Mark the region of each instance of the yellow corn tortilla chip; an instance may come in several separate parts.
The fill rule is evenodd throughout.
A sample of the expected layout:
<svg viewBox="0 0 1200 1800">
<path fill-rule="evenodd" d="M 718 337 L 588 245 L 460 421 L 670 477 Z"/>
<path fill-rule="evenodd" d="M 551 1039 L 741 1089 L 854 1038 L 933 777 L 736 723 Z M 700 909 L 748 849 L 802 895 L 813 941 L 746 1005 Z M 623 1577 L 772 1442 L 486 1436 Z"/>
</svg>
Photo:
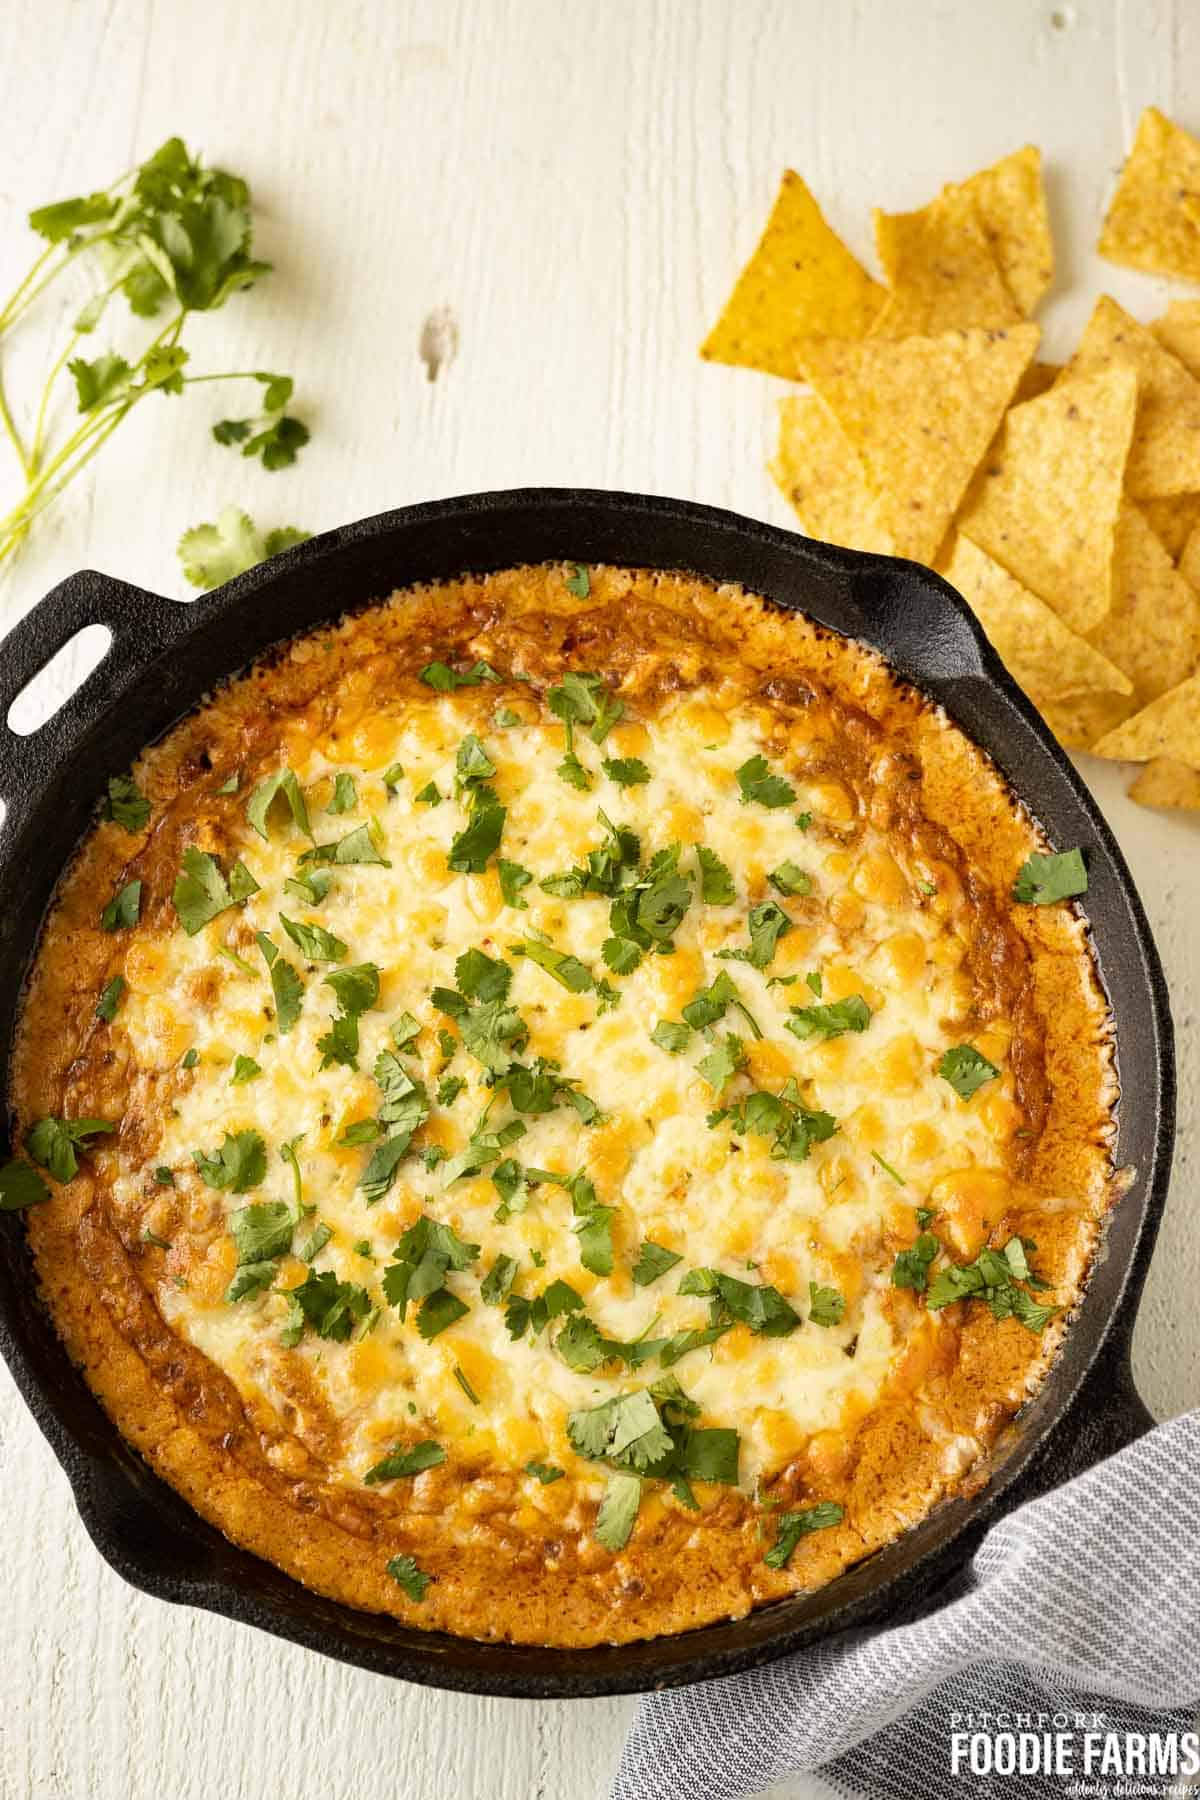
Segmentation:
<svg viewBox="0 0 1200 1800">
<path fill-rule="evenodd" d="M 769 470 L 798 515 L 807 534 L 823 541 L 882 554 L 894 554 L 894 543 L 881 514 L 878 498 L 870 487 L 860 458 L 830 413 L 814 393 L 786 397 L 780 404 L 780 435 L 778 453 Z"/>
<path fill-rule="evenodd" d="M 1193 213 L 1200 198 L 1200 141 L 1165 117 L 1156 107 L 1143 111 L 1134 142 L 1103 225 L 1098 247 L 1101 255 L 1113 262 L 1148 272 L 1200 280 L 1200 228 Z"/>
<path fill-rule="evenodd" d="M 1161 346 L 1177 358 L 1195 378 L 1200 379 L 1200 300 L 1174 301 L 1159 318 L 1151 322 L 1149 329 Z"/>
<path fill-rule="evenodd" d="M 852 339 L 864 336 L 887 298 L 883 289 L 873 281 L 825 221 L 809 189 L 799 175 L 787 169 L 762 238 L 736 284 L 722 314 L 701 348 L 702 357 L 793 378 L 797 372 L 790 342 L 798 336 L 821 335 Z"/>
<path fill-rule="evenodd" d="M 1007 669 L 1036 705 L 1065 698 L 1078 691 L 1097 691 L 1128 695 L 1133 691 L 1131 681 L 1087 640 L 1067 629 L 1055 612 L 960 532 L 944 574 L 966 599 Z"/>
<path fill-rule="evenodd" d="M 1004 158 L 960 184 L 960 190 L 974 198 L 978 217 L 1005 285 L 1022 314 L 1028 316 L 1051 283 L 1054 271 L 1054 254 L 1041 167 L 1041 151 L 1030 145 Z"/>
<path fill-rule="evenodd" d="M 1200 382 L 1137 321 L 1108 296 L 1100 296 L 1079 345 L 1059 380 L 1065 382 L 1092 375 L 1113 367 L 1128 367 L 1137 375 L 1139 400 L 1135 428 L 1126 470 L 1126 487 L 1134 497 L 1157 496 L 1200 491 Z"/>
<path fill-rule="evenodd" d="M 1110 694 L 1077 694 L 1060 701 L 1048 702 L 1039 709 L 1056 737 L 1065 748 L 1090 751 L 1099 738 L 1112 730 L 1137 709 L 1134 700 Z"/>
<path fill-rule="evenodd" d="M 1023 374 L 1014 394 L 1012 404 L 1020 405 L 1049 391 L 1061 372 L 1062 364 L 1033 361 Z"/>
<path fill-rule="evenodd" d="M 890 214 L 875 210 L 876 249 L 892 292 L 870 335 L 894 339 L 919 334 L 933 335 L 953 329 L 1000 327 L 1017 322 L 1022 314 L 1005 285 L 979 215 L 974 196 L 962 189 L 946 189 L 926 207 L 910 213 Z"/>
<path fill-rule="evenodd" d="M 1009 412 L 1000 440 L 988 456 L 960 513 L 959 526 L 984 550 L 1053 608 L 1069 628 L 1083 635 L 1097 626 L 1109 610 L 1115 526 L 1121 502 L 1123 472 L 1136 412 L 1136 379 L 1130 370 L 1115 367 L 1087 380 L 1056 384 L 1048 393 Z"/>
<path fill-rule="evenodd" d="M 1090 643 L 1130 678 L 1138 707 L 1143 706 L 1189 676 L 1200 654 L 1200 596 L 1174 566 L 1168 554 L 1136 506 L 1127 501 L 1122 506 L 1116 526 L 1110 613 L 1088 635 Z"/>
<path fill-rule="evenodd" d="M 1147 522 L 1174 561 L 1178 563 L 1196 525 L 1200 523 L 1200 493 L 1142 499 L 1138 505 Z"/>
<path fill-rule="evenodd" d="M 809 339 L 797 345 L 799 365 L 861 458 L 869 486 L 875 491 L 898 554 L 929 563 L 936 554 L 955 510 L 1040 339 L 1037 326 L 1023 323 L 1002 331 L 966 330 L 889 342 L 877 339 L 856 343 Z"/>
<path fill-rule="evenodd" d="M 1115 760 L 1148 761 L 1160 757 L 1168 757 L 1200 769 L 1200 675 L 1193 675 L 1161 695 L 1118 727 L 1105 735 L 1094 747 L 1095 754 Z"/>
<path fill-rule="evenodd" d="M 1179 809 L 1200 811 L 1200 772 L 1172 759 L 1156 758 L 1141 769 L 1128 790 L 1130 797 L 1144 806 L 1165 809 Z"/>
</svg>

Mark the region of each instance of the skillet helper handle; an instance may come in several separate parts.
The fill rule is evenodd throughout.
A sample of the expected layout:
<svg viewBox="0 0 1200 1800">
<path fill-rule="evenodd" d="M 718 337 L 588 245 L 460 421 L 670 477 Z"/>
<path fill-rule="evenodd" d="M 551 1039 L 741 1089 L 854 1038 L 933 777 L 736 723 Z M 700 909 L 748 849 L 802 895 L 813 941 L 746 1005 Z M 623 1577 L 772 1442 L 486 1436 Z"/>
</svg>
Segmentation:
<svg viewBox="0 0 1200 1800">
<path fill-rule="evenodd" d="M 83 738 L 149 661 L 167 648 L 186 622 L 188 608 L 94 571 L 83 571 L 60 583 L 0 640 L 0 795 L 12 823 L 49 763 L 68 758 Z M 81 629 L 94 624 L 106 625 L 113 638 L 100 662 L 46 722 L 28 735 L 16 733 L 8 722 L 12 704 L 36 676 Z"/>
</svg>

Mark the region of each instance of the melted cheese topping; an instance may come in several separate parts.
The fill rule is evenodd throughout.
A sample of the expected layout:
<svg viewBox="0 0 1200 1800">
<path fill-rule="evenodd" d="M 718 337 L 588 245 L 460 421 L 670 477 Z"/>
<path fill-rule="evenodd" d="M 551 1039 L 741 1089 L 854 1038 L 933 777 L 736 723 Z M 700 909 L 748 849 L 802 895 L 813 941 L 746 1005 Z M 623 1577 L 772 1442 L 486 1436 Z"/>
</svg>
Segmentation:
<svg viewBox="0 0 1200 1800">
<path fill-rule="evenodd" d="M 131 945 L 121 1023 L 142 1066 L 168 1068 L 190 1047 L 199 1057 L 154 1155 L 192 1199 L 198 1220 L 293 1192 L 280 1145 L 297 1138 L 306 1201 L 333 1234 L 313 1265 L 366 1288 L 380 1311 L 368 1334 L 341 1344 L 308 1332 L 293 1349 L 280 1343 L 288 1302 L 279 1290 L 231 1303 L 223 1297 L 236 1260 L 228 1237 L 183 1275 L 169 1257 L 158 1299 L 167 1322 L 226 1372 L 250 1406 L 268 1406 L 305 1436 L 306 1410 L 336 1425 L 329 1475 L 355 1485 L 398 1437 L 435 1436 L 465 1462 L 518 1469 L 536 1457 L 600 1487 L 603 1475 L 570 1450 L 567 1414 L 654 1379 L 659 1367 L 575 1373 L 553 1349 L 560 1323 L 513 1343 L 501 1307 L 482 1303 L 478 1283 L 499 1254 L 519 1259 L 515 1291 L 532 1298 L 558 1277 L 575 1288 L 602 1334 L 623 1341 L 706 1326 L 708 1302 L 676 1292 L 687 1269 L 705 1267 L 778 1288 L 805 1321 L 785 1338 L 757 1337 L 741 1324 L 673 1369 L 706 1423 L 738 1429 L 743 1488 L 768 1475 L 813 1434 L 864 1416 L 903 1350 L 889 1303 L 896 1241 L 911 1242 L 915 1204 L 942 1207 L 941 1233 L 965 1257 L 981 1247 L 981 1220 L 1001 1210 L 1003 1146 L 1017 1123 L 1003 1025 L 973 1040 L 1003 1073 L 967 1103 L 935 1071 L 969 999 L 959 943 L 919 868 L 903 869 L 869 826 L 849 851 L 837 846 L 849 799 L 837 781 L 798 782 L 796 803 L 776 810 L 742 800 L 735 771 L 766 747 L 753 711 L 730 716 L 702 691 L 640 723 L 621 722 L 598 751 L 581 730 L 575 746 L 593 781 L 583 793 L 560 778 L 564 730 L 532 701 L 519 700 L 520 723 L 479 725 L 507 814 L 500 854 L 533 872 L 522 911 L 504 903 L 494 862 L 482 876 L 451 873 L 446 853 L 467 816 L 455 793 L 455 754 L 468 726 L 458 697 L 432 693 L 403 717 L 373 717 L 348 741 L 311 745 L 292 756 L 321 842 L 374 821 L 389 865 L 339 865 L 320 907 L 282 891 L 308 843 L 278 807 L 267 843 L 250 830 L 220 851 L 223 868 L 241 855 L 261 890 L 190 937 L 181 930 Z M 447 1064 L 431 989 L 455 986 L 455 960 L 472 947 L 512 962 L 511 999 L 530 1029 L 525 1059 L 553 1057 L 603 1113 L 588 1127 L 569 1104 L 524 1120 L 526 1135 L 508 1151 L 527 1167 L 589 1174 L 601 1202 L 614 1207 L 615 1272 L 601 1278 L 582 1268 L 571 1199 L 561 1186 L 537 1184 L 524 1212 L 497 1222 L 498 1193 L 487 1171 L 448 1183 L 445 1166 L 425 1167 L 422 1148 L 461 1152 L 490 1098 L 483 1069 L 461 1045 Z M 735 877 L 734 904 L 703 904 L 698 881 L 669 956 L 647 955 L 633 974 L 610 977 L 620 1002 L 604 1011 L 593 992 L 573 993 L 511 947 L 536 930 L 602 977 L 611 901 L 599 895 L 553 898 L 537 882 L 582 862 L 607 836 L 598 811 L 639 834 L 643 859 L 674 843 L 693 877 L 697 843 L 715 851 Z M 724 1102 L 795 1079 L 807 1105 L 833 1114 L 839 1130 L 801 1162 L 772 1160 L 770 1139 L 707 1121 L 720 1102 L 696 1066 L 713 1046 L 696 1032 L 682 1055 L 667 1054 L 649 1036 L 725 970 L 763 1035 L 760 1041 L 732 1009 L 714 1030 L 742 1036 L 748 1064 L 727 1086 Z M 402 1061 L 427 1081 L 433 1108 L 382 1203 L 370 1208 L 357 1184 L 372 1147 L 341 1145 L 346 1126 L 375 1115 L 381 1098 L 370 1071 L 405 1009 L 423 1028 Z M 428 1343 L 383 1300 L 379 1279 L 401 1233 L 424 1212 L 482 1248 L 477 1263 L 447 1281 L 470 1311 Z M 359 1068 L 322 1067 L 318 1041 L 338 1007 L 323 964 L 308 965 L 281 928 L 279 914 L 335 932 L 349 947 L 345 963 L 375 962 L 382 974 L 378 1005 L 361 1016 Z M 248 1196 L 214 1192 L 200 1183 L 192 1156 L 245 1129 L 260 1132 L 269 1153 L 266 1179 Z M 819 972 L 824 1003 L 859 993 L 872 1011 L 866 1031 L 801 1042 L 784 1028 L 791 1007 L 814 1003 L 807 973 Z M 277 1034 L 265 964 L 252 937 L 263 931 L 301 971 L 306 993 L 295 1029 Z M 716 954 L 746 944 L 749 907 L 775 898 L 794 921 L 765 970 Z M 645 1238 L 683 1259 L 651 1286 L 635 1286 L 630 1271 Z M 810 1283 L 836 1288 L 846 1303 L 841 1323 L 825 1328 L 810 1320 Z M 787 861 L 811 877 L 811 898 L 779 898 L 765 878 Z M 622 789 L 601 771 L 601 757 L 641 757 L 651 780 Z M 326 817 L 336 772 L 354 775 L 354 809 Z M 146 1170 L 123 1166 L 114 1185 L 126 1203 L 146 1192 Z M 240 1086 L 230 1081 L 236 1056 L 252 1056 L 262 1073 Z M 308 1270 L 295 1258 L 283 1260 L 278 1285 L 297 1286 Z M 449 1105 L 434 1098 L 445 1072 L 467 1084 Z M 434 807 L 415 798 L 432 780 L 444 799 Z M 504 1099 L 488 1121 L 492 1129 L 514 1115 Z M 389 790 L 382 773 L 398 762 L 405 773 Z"/>
</svg>

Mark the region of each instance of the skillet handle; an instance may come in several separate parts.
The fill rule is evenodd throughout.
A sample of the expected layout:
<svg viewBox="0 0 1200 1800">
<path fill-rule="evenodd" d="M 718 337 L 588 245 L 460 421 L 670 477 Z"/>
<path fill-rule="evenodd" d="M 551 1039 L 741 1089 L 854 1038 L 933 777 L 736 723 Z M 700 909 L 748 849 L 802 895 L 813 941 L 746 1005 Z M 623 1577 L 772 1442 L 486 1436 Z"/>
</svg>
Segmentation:
<svg viewBox="0 0 1200 1800">
<path fill-rule="evenodd" d="M 6 823 L 12 822 L 48 765 L 68 759 L 82 738 L 154 657 L 162 653 L 184 628 L 190 608 L 93 571 L 84 571 L 67 578 L 38 603 L 0 641 L 0 797 L 6 805 Z M 113 638 L 99 664 L 43 725 L 25 736 L 14 731 L 7 720 L 13 702 L 59 650 L 83 628 L 96 623 L 107 626 Z"/>
</svg>

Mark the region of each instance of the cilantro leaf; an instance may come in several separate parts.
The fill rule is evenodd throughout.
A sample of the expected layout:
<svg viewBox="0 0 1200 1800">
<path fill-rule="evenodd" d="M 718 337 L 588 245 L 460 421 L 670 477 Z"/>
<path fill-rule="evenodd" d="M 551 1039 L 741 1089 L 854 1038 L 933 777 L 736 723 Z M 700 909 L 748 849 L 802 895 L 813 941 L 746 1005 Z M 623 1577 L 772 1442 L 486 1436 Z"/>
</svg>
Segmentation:
<svg viewBox="0 0 1200 1800">
<path fill-rule="evenodd" d="M 594 1537 L 603 1547 L 613 1552 L 621 1550 L 631 1535 L 640 1505 L 643 1481 L 636 1474 L 619 1471 L 611 1475 L 599 1508 L 594 1528 Z"/>
<path fill-rule="evenodd" d="M 576 564 L 571 566 L 571 572 L 564 577 L 564 585 L 568 592 L 579 598 L 588 598 L 591 590 L 589 569 L 584 565 Z"/>
<path fill-rule="evenodd" d="M 467 1314 L 470 1309 L 458 1296 L 447 1289 L 443 1288 L 430 1295 L 422 1304 L 417 1319 L 417 1328 L 422 1339 L 429 1341 Z"/>
<path fill-rule="evenodd" d="M 499 846 L 507 813 L 506 808 L 497 802 L 488 802 L 474 807 L 466 827 L 453 839 L 447 858 L 449 869 L 459 873 L 483 873 Z"/>
<path fill-rule="evenodd" d="M 102 991 L 95 1008 L 95 1016 L 102 1021 L 111 1024 L 114 1020 L 127 985 L 124 977 L 118 974 L 109 981 Z"/>
<path fill-rule="evenodd" d="M 458 672 L 443 662 L 434 661 L 421 670 L 419 678 L 429 686 L 440 692 L 452 691 L 459 688 L 480 686 L 484 681 L 499 683 L 504 679 L 486 661 L 477 661 L 471 668 Z"/>
<path fill-rule="evenodd" d="M 278 1272 L 278 1264 L 273 1259 L 247 1263 L 238 1267 L 223 1296 L 226 1303 L 234 1304 L 241 1300 L 253 1297 L 271 1288 Z"/>
<path fill-rule="evenodd" d="M 517 1259 L 503 1254 L 497 1256 L 491 1268 L 481 1284 L 481 1297 L 486 1304 L 499 1306 L 504 1302 L 514 1282 L 519 1266 Z"/>
<path fill-rule="evenodd" d="M 829 1328 L 841 1323 L 845 1310 L 845 1298 L 836 1288 L 820 1285 L 811 1280 L 809 1285 L 810 1303 L 810 1321 L 816 1325 Z"/>
<path fill-rule="evenodd" d="M 768 875 L 768 880 L 773 887 L 785 897 L 810 895 L 814 889 L 811 877 L 797 865 L 790 861 L 786 861 Z"/>
<path fill-rule="evenodd" d="M 694 848 L 701 881 L 701 897 L 706 904 L 725 905 L 734 903 L 736 899 L 736 889 L 731 872 L 716 852 L 702 845 L 697 844 Z"/>
<path fill-rule="evenodd" d="M 325 810 L 330 814 L 341 814 L 353 811 L 357 803 L 357 793 L 354 779 L 349 773 L 339 772 L 334 777 L 334 791 Z"/>
<path fill-rule="evenodd" d="M 520 946 L 513 946 L 514 953 L 526 956 L 549 974 L 565 988 L 572 992 L 579 993 L 591 990 L 595 986 L 592 974 L 578 958 L 561 951 L 535 937 L 526 935 Z"/>
<path fill-rule="evenodd" d="M 202 523 L 184 532 L 176 548 L 185 579 L 193 586 L 209 590 L 220 586 L 282 551 L 307 540 L 311 534 L 292 527 L 279 528 L 263 535 L 244 511 L 231 505 L 222 510 L 214 523 Z"/>
<path fill-rule="evenodd" d="M 505 904 L 517 910 L 527 910 L 527 902 L 520 897 L 521 890 L 531 884 L 533 877 L 529 870 L 516 862 L 500 858 L 497 865 L 502 895 Z"/>
<path fill-rule="evenodd" d="M 277 1029 L 280 1035 L 287 1035 L 296 1023 L 301 1011 L 304 989 L 300 978 L 294 967 L 280 955 L 278 948 L 265 933 L 259 932 L 256 936 L 256 941 L 267 963 L 272 987 Z"/>
<path fill-rule="evenodd" d="M 418 1603 L 422 1602 L 433 1578 L 419 1568 L 414 1559 L 408 1555 L 398 1555 L 391 1558 L 386 1565 L 387 1572 L 413 1602 Z"/>
<path fill-rule="evenodd" d="M 751 1284 L 710 1267 L 689 1271 L 680 1285 L 679 1294 L 705 1295 L 715 1300 L 719 1312 L 738 1322 L 745 1323 L 757 1336 L 778 1337 L 790 1335 L 801 1323 L 800 1317 L 774 1286 Z"/>
<path fill-rule="evenodd" d="M 197 1150 L 192 1153 L 194 1161 L 206 1185 L 219 1191 L 229 1190 L 235 1193 L 243 1193 L 259 1185 L 266 1175 L 266 1152 L 262 1137 L 255 1130 L 244 1130 L 235 1134 L 226 1133 L 219 1149 L 210 1154 Z"/>
<path fill-rule="evenodd" d="M 922 1231 L 911 1246 L 897 1254 L 892 1273 L 892 1284 L 899 1288 L 906 1288 L 921 1292 L 925 1291 L 929 1278 L 929 1267 L 936 1257 L 940 1248 L 939 1239 L 930 1232 Z"/>
<path fill-rule="evenodd" d="M 367 1470 L 363 1477 L 364 1483 L 370 1485 L 415 1475 L 427 1469 L 438 1466 L 446 1461 L 446 1451 L 434 1440 L 424 1440 L 406 1449 L 398 1443 L 391 1452 Z"/>
<path fill-rule="evenodd" d="M 638 1256 L 631 1275 L 636 1286 L 649 1286 L 682 1260 L 681 1256 L 650 1240 L 644 1240 L 640 1247 Z"/>
<path fill-rule="evenodd" d="M 291 1251 L 296 1215 L 286 1202 L 261 1202 L 236 1209 L 229 1215 L 228 1227 L 238 1253 L 238 1265 L 256 1263 L 282 1256 Z M 229 1185 L 211 1182 L 210 1185 Z"/>
<path fill-rule="evenodd" d="M 194 935 L 213 919 L 235 904 L 233 896 L 214 856 L 191 845 L 184 850 L 181 871 L 175 882 L 172 899 L 180 922 L 188 936 Z"/>
<path fill-rule="evenodd" d="M 650 1035 L 652 1042 L 669 1054 L 676 1055 L 681 1054 L 687 1048 L 692 1034 L 690 1026 L 670 1020 L 664 1019 L 658 1022 Z"/>
<path fill-rule="evenodd" d="M 779 940 L 792 929 L 793 921 L 774 901 L 764 901 L 754 907 L 748 916 L 748 927 L 751 941 L 749 949 L 739 949 L 716 952 L 719 957 L 742 960 L 759 969 L 767 968 L 773 958 Z"/>
<path fill-rule="evenodd" d="M 101 926 L 105 931 L 114 932 L 119 929 L 127 929 L 137 924 L 139 919 L 143 883 L 139 878 L 129 882 L 116 893 L 101 912 Z"/>
<path fill-rule="evenodd" d="M 592 742 L 601 745 L 613 726 L 625 713 L 624 703 L 609 692 L 602 676 L 593 673 L 567 672 L 561 682 L 547 690 L 546 699 L 550 710 L 571 728 L 576 723 L 587 725 Z M 568 751 L 572 748 L 568 737 Z"/>
<path fill-rule="evenodd" d="M 778 1569 L 786 1566 L 802 1537 L 819 1530 L 832 1528 L 841 1522 L 844 1516 L 844 1508 L 836 1502 L 823 1502 L 798 1511 L 781 1513 L 778 1518 L 776 1543 L 765 1553 L 763 1560 L 770 1567 Z"/>
<path fill-rule="evenodd" d="M 765 756 L 758 754 L 748 759 L 735 773 L 743 804 L 755 802 L 774 810 L 791 804 L 796 797 L 794 789 L 785 779 L 771 774 Z"/>
<path fill-rule="evenodd" d="M 230 1080 L 231 1085 L 243 1085 L 252 1080 L 262 1073 L 261 1068 L 255 1059 L 239 1052 L 235 1058 Z"/>
<path fill-rule="evenodd" d="M 1013 885 L 1013 898 L 1020 903 L 1045 905 L 1084 894 L 1088 889 L 1088 875 L 1082 851 L 1077 848 L 1056 854 L 1032 854 L 1022 866 Z"/>
<path fill-rule="evenodd" d="M 525 1472 L 536 1478 L 542 1486 L 547 1486 L 562 1478 L 565 1472 L 555 1465 L 549 1465 L 532 1459 L 524 1465 Z"/>
<path fill-rule="evenodd" d="M 604 759 L 601 766 L 608 778 L 621 787 L 628 787 L 647 784 L 651 779 L 650 771 L 644 761 L 637 757 Z"/>
<path fill-rule="evenodd" d="M 112 1122 L 91 1118 L 73 1120 L 45 1117 L 34 1124 L 25 1137 L 25 1148 L 37 1163 L 48 1170 L 55 1180 L 65 1184 L 78 1174 L 77 1150 L 89 1148 L 90 1138 L 111 1133 L 117 1128 Z"/>
<path fill-rule="evenodd" d="M 28 1163 L 18 1158 L 13 1158 L 0 1166 L 0 1212 L 16 1212 L 49 1200 L 51 1195 L 46 1183 Z"/>
<path fill-rule="evenodd" d="M 116 822 L 126 831 L 135 834 L 143 830 L 150 817 L 150 803 L 143 795 L 131 777 L 116 776 L 109 778 L 107 786 L 107 798 L 104 809 L 104 816 Z"/>
<path fill-rule="evenodd" d="M 968 1101 L 984 1085 L 999 1076 L 1000 1070 L 970 1044 L 963 1044 L 947 1049 L 938 1063 L 937 1071 L 954 1089 L 962 1101 Z"/>
<path fill-rule="evenodd" d="M 723 1041 L 716 1044 L 709 1054 L 700 1060 L 696 1066 L 698 1071 L 718 1095 L 729 1080 L 742 1065 L 745 1059 L 745 1050 L 741 1039 L 732 1033 L 726 1033 Z"/>
<path fill-rule="evenodd" d="M 286 933 L 310 961 L 340 961 L 348 953 L 348 946 L 338 937 L 319 926 L 293 920 L 280 912 L 279 919 Z"/>
<path fill-rule="evenodd" d="M 317 1272 L 310 1267 L 303 1284 L 288 1291 L 289 1302 L 299 1311 L 301 1327 L 307 1322 L 322 1339 L 343 1342 L 348 1340 L 356 1323 L 367 1318 L 370 1311 L 370 1299 L 364 1287 L 347 1281 L 340 1281 L 332 1271 Z"/>
<path fill-rule="evenodd" d="M 380 988 L 380 973 L 377 964 L 368 962 L 332 971 L 323 978 L 323 983 L 332 989 L 344 1013 L 356 1015 L 373 1008 L 378 1001 Z"/>
<path fill-rule="evenodd" d="M 478 1258 L 480 1246 L 460 1240 L 452 1228 L 422 1214 L 415 1224 L 405 1231 L 395 1249 L 392 1262 L 385 1271 L 382 1282 L 385 1299 L 399 1311 L 401 1321 L 405 1320 L 408 1305 L 447 1291 L 444 1285 L 447 1272 L 464 1270 Z M 462 1306 L 453 1316 L 461 1316 L 468 1308 Z M 453 1317 L 446 1317 L 445 1324 L 453 1323 Z"/>
<path fill-rule="evenodd" d="M 813 1039 L 832 1039 L 851 1032 L 858 1033 L 865 1031 L 873 1014 L 861 994 L 854 994 L 832 1003 L 791 1009 L 791 1015 L 785 1022 L 785 1028 L 803 1042 Z"/>
<path fill-rule="evenodd" d="M 370 825 L 363 824 L 340 840 L 315 846 L 301 855 L 301 863 L 333 863 L 341 865 L 358 864 L 391 867 L 390 863 L 381 853 L 377 846 Z"/>
</svg>

